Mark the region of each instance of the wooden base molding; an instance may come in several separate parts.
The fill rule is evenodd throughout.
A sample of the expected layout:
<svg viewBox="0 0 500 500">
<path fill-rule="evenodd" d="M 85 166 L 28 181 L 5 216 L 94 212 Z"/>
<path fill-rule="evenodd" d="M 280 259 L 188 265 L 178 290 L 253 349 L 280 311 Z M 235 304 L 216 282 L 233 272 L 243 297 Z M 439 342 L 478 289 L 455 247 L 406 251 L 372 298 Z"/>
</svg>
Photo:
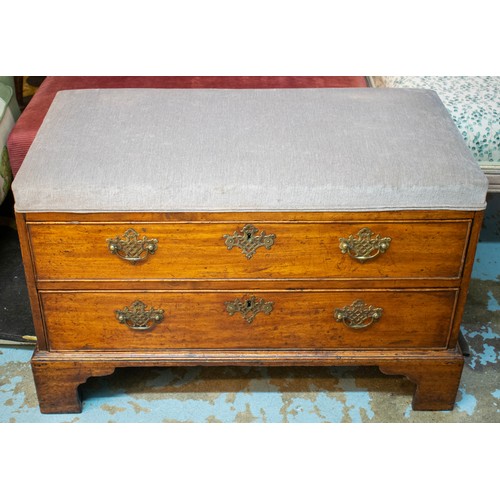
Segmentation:
<svg viewBox="0 0 500 500">
<path fill-rule="evenodd" d="M 416 384 L 412 405 L 414 410 L 449 410 L 453 409 L 463 366 L 463 355 L 457 350 L 447 350 L 431 352 L 418 351 L 403 353 L 399 351 L 271 351 L 197 351 L 177 350 L 166 352 L 151 352 L 107 353 L 103 352 L 83 353 L 78 352 L 58 353 L 36 350 L 31 361 L 41 413 L 78 413 L 82 411 L 82 403 L 77 389 L 91 377 L 111 375 L 116 368 L 129 367 L 186 366 L 220 365 L 225 366 L 377 366 L 384 374 L 405 376 Z"/>
<path fill-rule="evenodd" d="M 404 375 L 411 381 L 417 385 L 414 394 L 411 407 L 415 410 L 453 410 L 462 372 L 464 361 L 462 355 L 453 358 L 444 360 L 421 360 L 417 362 L 406 360 L 402 362 L 382 363 L 378 367 L 384 374 L 391 375 Z"/>
<path fill-rule="evenodd" d="M 112 374 L 116 368 L 113 365 L 105 364 L 66 361 L 37 362 L 35 355 L 31 363 L 41 413 L 80 413 L 82 410 L 82 404 L 79 392 L 79 386 L 85 382 L 92 376 L 102 376 Z"/>
</svg>

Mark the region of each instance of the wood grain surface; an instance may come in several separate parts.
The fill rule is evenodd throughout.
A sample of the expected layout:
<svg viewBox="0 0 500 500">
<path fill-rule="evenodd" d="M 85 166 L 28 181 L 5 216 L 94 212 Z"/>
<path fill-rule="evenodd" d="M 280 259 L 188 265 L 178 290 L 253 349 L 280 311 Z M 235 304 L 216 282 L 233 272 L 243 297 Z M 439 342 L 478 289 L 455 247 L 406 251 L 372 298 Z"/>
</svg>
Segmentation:
<svg viewBox="0 0 500 500">
<path fill-rule="evenodd" d="M 327 350 L 301 351 L 285 350 L 243 350 L 200 350 L 189 351 L 176 349 L 168 351 L 154 352 L 74 352 L 62 353 L 42 351 L 35 351 L 31 363 L 34 375 L 41 413 L 77 413 L 82 411 L 82 405 L 78 389 L 89 377 L 111 374 L 116 368 L 133 367 L 221 365 L 258 366 L 301 366 L 305 365 L 326 366 L 378 366 L 382 372 L 391 375 L 402 375 L 408 377 L 416 386 L 412 405 L 415 410 L 451 410 L 454 405 L 463 366 L 463 355 L 456 349 L 442 351 L 430 350 L 411 351 L 391 350 L 379 351 Z"/>
<path fill-rule="evenodd" d="M 228 349 L 291 348 L 317 349 L 324 348 L 446 348 L 457 290 L 408 291 L 404 290 L 380 290 L 285 292 L 262 290 L 235 292 L 155 292 L 151 291 L 133 292 L 89 292 L 41 293 L 45 321 L 51 350 L 139 350 L 181 348 L 202 349 L 224 348 Z M 155 309 L 164 310 L 164 320 L 149 331 L 136 331 L 117 321 L 115 311 L 129 307 L 137 300 Z M 366 328 L 354 329 L 334 319 L 334 309 L 349 306 L 357 299 L 361 299 L 368 305 L 383 309 L 383 317 Z M 226 303 L 253 296 L 274 304 L 270 314 L 258 313 L 250 324 L 238 313 L 230 316 L 226 309 Z"/>
<path fill-rule="evenodd" d="M 32 365 L 42 412 L 81 412 L 78 388 L 89 377 L 110 374 L 117 367 L 140 366 L 243 365 L 377 365 L 386 374 L 405 375 L 416 384 L 413 408 L 424 410 L 452 409 L 464 360 L 456 345 L 483 213 L 446 210 L 356 213 L 214 213 L 16 214 L 38 342 Z M 131 264 L 110 253 L 106 240 L 120 236 L 131 227 L 142 236 L 158 239 L 158 250 L 141 264 Z M 338 239 L 356 235 L 364 227 L 392 240 L 388 251 L 363 264 L 340 252 Z M 226 249 L 223 235 L 235 233 L 249 223 L 277 237 L 271 249 L 261 248 L 248 260 L 238 248 Z M 136 331 L 118 321 L 115 313 L 137 300 L 165 312 L 163 320 L 149 331 Z M 350 305 L 358 299 L 383 310 L 382 318 L 366 328 L 354 330 L 334 318 L 335 309 Z M 258 313 L 250 324 L 238 313 L 229 316 L 226 303 L 253 295 L 273 304 L 270 314 Z"/>
<path fill-rule="evenodd" d="M 29 229 L 37 278 L 41 280 L 118 279 L 128 280 L 147 279 L 230 279 L 359 278 L 385 279 L 392 278 L 455 278 L 461 275 L 469 225 L 468 221 L 393 222 L 367 221 L 360 223 L 280 223 L 249 221 L 260 231 L 277 236 L 270 250 L 260 246 L 249 260 L 237 246 L 228 251 L 224 236 L 240 232 L 244 224 L 221 222 L 196 223 L 130 224 L 30 224 Z M 370 260 L 361 263 L 339 249 L 339 239 L 355 236 L 366 226 L 376 235 L 391 238 L 389 250 Z M 158 239 L 158 249 L 139 263 L 130 263 L 111 253 L 106 240 L 122 236 L 131 227 L 139 236 Z"/>
</svg>

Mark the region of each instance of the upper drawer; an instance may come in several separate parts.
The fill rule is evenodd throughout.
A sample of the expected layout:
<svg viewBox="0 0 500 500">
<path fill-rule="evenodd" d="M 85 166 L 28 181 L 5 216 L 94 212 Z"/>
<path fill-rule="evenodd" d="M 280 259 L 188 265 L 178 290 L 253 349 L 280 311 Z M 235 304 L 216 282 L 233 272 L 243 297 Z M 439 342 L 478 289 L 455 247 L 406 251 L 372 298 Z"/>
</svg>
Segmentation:
<svg viewBox="0 0 500 500">
<path fill-rule="evenodd" d="M 117 279 L 253 279 L 350 278 L 453 278 L 460 277 L 468 235 L 469 221 L 453 221 L 346 223 L 342 222 L 280 223 L 255 222 L 243 223 L 225 222 L 97 224 L 28 224 L 37 277 L 42 280 Z"/>
</svg>

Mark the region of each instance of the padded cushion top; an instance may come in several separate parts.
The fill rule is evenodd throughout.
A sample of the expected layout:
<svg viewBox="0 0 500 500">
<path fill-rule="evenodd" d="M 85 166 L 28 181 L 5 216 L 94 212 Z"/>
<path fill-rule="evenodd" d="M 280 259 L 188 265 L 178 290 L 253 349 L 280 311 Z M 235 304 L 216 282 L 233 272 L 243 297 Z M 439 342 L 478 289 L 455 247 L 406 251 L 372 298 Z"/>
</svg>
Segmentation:
<svg viewBox="0 0 500 500">
<path fill-rule="evenodd" d="M 64 91 L 57 94 L 13 184 L 17 212 L 75 212 L 288 211 L 361 211 L 431 209 L 484 210 L 488 183 L 435 91 L 410 89 L 302 89 L 234 90 L 95 89 Z"/>
</svg>

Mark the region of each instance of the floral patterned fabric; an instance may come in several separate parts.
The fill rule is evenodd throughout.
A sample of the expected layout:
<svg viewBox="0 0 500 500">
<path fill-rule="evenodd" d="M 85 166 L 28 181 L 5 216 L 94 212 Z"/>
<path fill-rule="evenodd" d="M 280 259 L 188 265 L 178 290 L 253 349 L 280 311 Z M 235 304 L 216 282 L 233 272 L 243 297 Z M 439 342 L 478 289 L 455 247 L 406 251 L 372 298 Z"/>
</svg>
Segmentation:
<svg viewBox="0 0 500 500">
<path fill-rule="evenodd" d="M 475 77 L 423 76 L 381 76 L 372 78 L 374 85 L 378 87 L 423 88 L 435 90 L 448 110 L 472 153 L 479 162 L 488 162 L 500 163 L 500 77 L 492 76 Z"/>
<path fill-rule="evenodd" d="M 0 203 L 4 200 L 7 195 L 11 185 L 12 181 L 12 173 L 9 161 L 8 153 L 5 145 L 0 153 Z"/>
<path fill-rule="evenodd" d="M 12 180 L 12 173 L 9 161 L 6 145 L 8 137 L 15 123 L 15 118 L 14 114 L 16 111 L 13 106 L 13 92 L 12 88 L 0 81 L 0 204 L 3 202 L 10 188 Z"/>
</svg>

